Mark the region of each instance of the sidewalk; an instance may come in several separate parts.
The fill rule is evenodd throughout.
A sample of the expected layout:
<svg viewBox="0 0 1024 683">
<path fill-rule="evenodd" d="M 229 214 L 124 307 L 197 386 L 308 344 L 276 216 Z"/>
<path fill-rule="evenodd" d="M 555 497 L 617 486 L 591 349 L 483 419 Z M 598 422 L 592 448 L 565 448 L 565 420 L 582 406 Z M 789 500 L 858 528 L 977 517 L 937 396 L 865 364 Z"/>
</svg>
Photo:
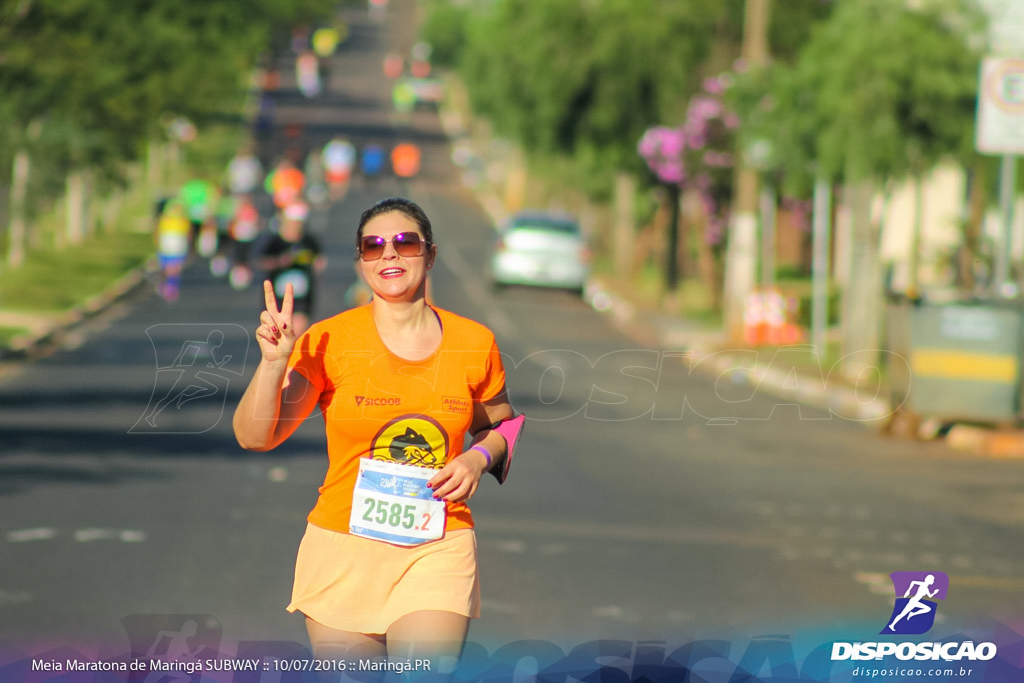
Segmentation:
<svg viewBox="0 0 1024 683">
<path fill-rule="evenodd" d="M 882 427 L 893 411 L 883 389 L 874 384 L 859 387 L 828 367 L 813 368 L 793 364 L 780 349 L 742 346 L 730 343 L 724 331 L 703 326 L 682 316 L 662 312 L 653 307 L 638 304 L 603 280 L 595 278 L 587 292 L 588 301 L 597 310 L 605 314 L 620 330 L 641 342 L 664 350 L 683 351 L 689 354 L 688 364 L 707 374 L 753 385 L 760 391 L 791 402 L 827 411 L 838 417 L 859 422 L 876 429 Z M 809 345 L 801 345 L 801 350 L 809 349 Z"/>
</svg>

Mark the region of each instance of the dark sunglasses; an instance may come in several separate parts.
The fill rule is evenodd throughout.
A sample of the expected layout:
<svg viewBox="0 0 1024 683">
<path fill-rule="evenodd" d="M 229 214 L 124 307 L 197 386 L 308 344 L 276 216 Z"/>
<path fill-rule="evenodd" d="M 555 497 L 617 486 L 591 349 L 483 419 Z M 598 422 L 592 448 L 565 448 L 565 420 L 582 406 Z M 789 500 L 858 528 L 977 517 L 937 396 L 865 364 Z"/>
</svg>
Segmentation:
<svg viewBox="0 0 1024 683">
<path fill-rule="evenodd" d="M 419 234 L 415 232 L 404 232 L 394 235 L 391 241 L 395 251 L 401 257 L 413 257 L 425 254 L 424 242 Z M 384 237 L 372 235 L 362 236 L 360 241 L 359 252 L 362 261 L 374 261 L 379 259 L 383 256 L 387 242 Z"/>
</svg>

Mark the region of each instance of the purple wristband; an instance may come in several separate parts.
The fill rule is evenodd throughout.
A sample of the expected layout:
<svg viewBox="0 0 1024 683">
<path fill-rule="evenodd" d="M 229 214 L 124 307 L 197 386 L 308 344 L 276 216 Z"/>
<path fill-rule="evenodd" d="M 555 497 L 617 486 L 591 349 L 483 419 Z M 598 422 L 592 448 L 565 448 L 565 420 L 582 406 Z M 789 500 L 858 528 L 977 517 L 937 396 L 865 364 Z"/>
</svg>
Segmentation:
<svg viewBox="0 0 1024 683">
<path fill-rule="evenodd" d="M 480 445 L 474 445 L 468 450 L 477 450 L 485 455 L 487 462 L 487 470 L 491 469 L 492 461 L 492 457 L 488 450 Z"/>
</svg>

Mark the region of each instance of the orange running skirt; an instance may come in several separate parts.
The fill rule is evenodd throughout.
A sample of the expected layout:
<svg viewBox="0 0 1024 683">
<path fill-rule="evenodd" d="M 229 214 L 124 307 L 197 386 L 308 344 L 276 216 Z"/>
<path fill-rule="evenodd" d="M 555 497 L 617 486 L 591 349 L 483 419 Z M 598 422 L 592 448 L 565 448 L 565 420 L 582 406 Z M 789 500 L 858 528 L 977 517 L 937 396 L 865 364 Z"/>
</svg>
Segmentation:
<svg viewBox="0 0 1024 683">
<path fill-rule="evenodd" d="M 384 634 L 395 621 L 408 614 L 424 610 L 438 610 L 452 612 L 471 618 L 479 618 L 480 597 L 475 534 L 471 528 L 448 531 L 442 539 L 417 546 L 405 547 L 324 529 L 309 523 L 299 547 L 291 601 L 287 608 L 289 612 L 298 611 L 317 622 L 333 629 L 368 634 Z"/>
</svg>

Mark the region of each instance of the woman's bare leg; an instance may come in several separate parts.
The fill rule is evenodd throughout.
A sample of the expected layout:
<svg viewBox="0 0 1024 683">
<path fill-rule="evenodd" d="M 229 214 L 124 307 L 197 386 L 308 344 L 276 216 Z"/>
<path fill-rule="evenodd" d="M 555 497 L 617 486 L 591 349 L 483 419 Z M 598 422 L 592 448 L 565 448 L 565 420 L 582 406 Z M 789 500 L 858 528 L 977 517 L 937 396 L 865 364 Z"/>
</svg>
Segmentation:
<svg viewBox="0 0 1024 683">
<path fill-rule="evenodd" d="M 387 651 L 391 661 L 404 660 L 412 667 L 409 679 L 444 680 L 455 670 L 468 633 L 470 618 L 453 612 L 425 610 L 405 615 L 392 624 L 387 633 Z"/>
<path fill-rule="evenodd" d="M 330 660 L 345 663 L 346 670 L 357 669 L 360 662 L 369 662 L 373 660 L 383 661 L 388 653 L 384 635 L 358 633 L 333 629 L 307 617 L 306 626 L 315 660 Z M 323 672 L 321 678 L 325 681 L 340 680 L 341 672 Z M 373 676 L 364 672 L 360 680 L 369 680 L 366 676 Z M 381 672 L 379 680 L 384 680 L 384 673 Z"/>
</svg>

